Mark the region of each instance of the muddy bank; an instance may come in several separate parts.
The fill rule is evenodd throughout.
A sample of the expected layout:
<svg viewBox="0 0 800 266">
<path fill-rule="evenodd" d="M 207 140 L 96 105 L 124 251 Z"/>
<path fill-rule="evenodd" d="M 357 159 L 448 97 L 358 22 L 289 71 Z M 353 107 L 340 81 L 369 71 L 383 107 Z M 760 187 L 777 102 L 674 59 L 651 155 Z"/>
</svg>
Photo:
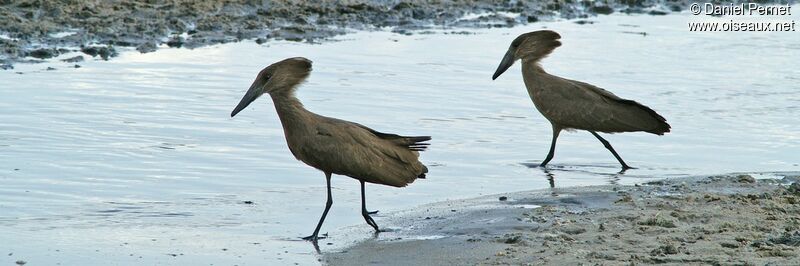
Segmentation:
<svg viewBox="0 0 800 266">
<path fill-rule="evenodd" d="M 797 175 L 788 175 L 782 179 L 755 179 L 748 174 L 660 181 L 633 186 L 605 186 L 558 189 L 493 196 L 467 201 L 433 204 L 394 216 L 382 223 L 385 227 L 397 229 L 338 252 L 325 253 L 321 258 L 329 265 L 357 265 L 370 264 L 393 265 L 432 265 L 445 264 L 468 265 L 530 265 L 628 264 L 693 263 L 717 265 L 800 265 L 800 186 Z"/>
<path fill-rule="evenodd" d="M 616 12 L 645 13 L 660 15 L 685 9 L 690 1 L 643 0 L 639 1 L 560 1 L 556 0 L 528 1 L 475 0 L 469 1 L 407 1 L 389 0 L 367 1 L 256 1 L 249 0 L 201 1 L 170 0 L 150 1 L 118 0 L 114 1 L 92 0 L 88 1 L 28 0 L 16 1 L 0 0 L 0 69 L 11 69 L 14 62 L 35 62 L 71 52 L 81 51 L 90 56 L 105 59 L 116 55 L 115 47 L 132 47 L 143 53 L 155 51 L 160 46 L 193 48 L 207 45 L 252 39 L 260 43 L 273 39 L 300 41 L 314 41 L 344 33 L 349 29 L 364 30 L 386 28 L 409 35 L 411 31 L 435 27 L 506 27 L 556 18 L 577 18 Z M 467 14 L 483 14 L 466 17 Z"/>
</svg>

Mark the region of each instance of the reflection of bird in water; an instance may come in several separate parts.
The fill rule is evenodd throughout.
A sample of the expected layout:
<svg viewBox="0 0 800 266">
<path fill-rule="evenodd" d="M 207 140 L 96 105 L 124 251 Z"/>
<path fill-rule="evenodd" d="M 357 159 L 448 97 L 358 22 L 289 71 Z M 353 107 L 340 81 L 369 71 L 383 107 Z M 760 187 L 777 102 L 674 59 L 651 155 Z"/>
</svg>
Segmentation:
<svg viewBox="0 0 800 266">
<path fill-rule="evenodd" d="M 611 175 L 608 179 L 608 181 L 609 185 L 615 185 L 613 186 L 619 185 L 620 177 L 623 173 L 617 173 L 619 174 Z"/>
<path fill-rule="evenodd" d="M 631 100 L 621 98 L 608 91 L 587 83 L 563 78 L 546 73 L 539 64 L 540 60 L 549 54 L 557 47 L 561 45 L 559 33 L 547 30 L 543 30 L 522 34 L 513 41 L 492 78 L 495 79 L 505 71 L 517 60 L 522 60 L 522 73 L 527 90 L 535 106 L 551 123 L 553 131 L 550 149 L 546 159 L 539 165 L 543 167 L 553 158 L 557 138 L 562 130 L 578 129 L 588 131 L 598 139 L 614 156 L 619 162 L 624 170 L 633 168 L 626 164 L 609 143 L 596 132 L 602 132 L 609 133 L 642 131 L 658 135 L 662 135 L 670 130 L 670 126 L 664 118 L 648 107 Z"/>
<path fill-rule="evenodd" d="M 554 179 L 554 174 L 549 170 L 545 168 L 542 169 L 545 174 L 549 184 L 550 188 L 555 188 Z M 555 193 L 554 191 L 553 193 Z"/>
<path fill-rule="evenodd" d="M 327 200 L 325 209 L 312 235 L 305 238 L 316 243 L 320 229 L 332 204 L 331 183 L 332 174 L 346 175 L 359 180 L 361 184 L 362 215 L 366 222 L 378 232 L 380 231 L 374 220 L 370 217 L 365 205 L 365 182 L 401 187 L 405 186 L 418 178 L 424 178 L 428 168 L 418 161 L 419 151 L 423 151 L 428 144 L 423 142 L 430 140 L 428 136 L 407 137 L 379 132 L 356 123 L 318 115 L 305 109 L 295 95 L 295 90 L 309 75 L 312 68 L 312 62 L 306 58 L 296 57 L 277 62 L 263 69 L 258 75 L 249 89 L 230 115 L 234 116 L 263 94 L 268 93 L 272 99 L 281 122 L 289 149 L 298 160 L 324 172 L 327 183 Z"/>
<path fill-rule="evenodd" d="M 555 188 L 555 182 L 554 184 L 555 177 L 553 173 L 551 173 L 548 169 L 544 168 L 542 168 L 544 173 L 545 173 L 547 179 L 551 190 L 551 196 L 558 196 L 558 194 Z"/>
<path fill-rule="evenodd" d="M 537 168 L 541 169 L 545 176 L 548 181 L 549 185 L 551 189 L 555 188 L 555 184 L 554 181 L 556 176 L 556 172 L 570 173 L 575 174 L 581 174 L 598 175 L 602 177 L 606 177 L 609 185 L 619 185 L 620 177 L 625 174 L 624 171 L 613 173 L 594 172 L 592 171 L 576 170 L 558 169 L 556 170 L 548 168 L 538 167 Z M 552 195 L 556 195 L 554 191 Z"/>
</svg>

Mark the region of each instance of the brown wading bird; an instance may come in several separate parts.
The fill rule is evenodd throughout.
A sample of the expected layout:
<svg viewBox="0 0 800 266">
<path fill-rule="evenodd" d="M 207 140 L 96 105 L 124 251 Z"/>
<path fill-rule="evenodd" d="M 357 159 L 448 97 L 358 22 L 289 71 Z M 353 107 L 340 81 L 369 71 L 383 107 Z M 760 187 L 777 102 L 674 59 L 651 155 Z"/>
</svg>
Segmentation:
<svg viewBox="0 0 800 266">
<path fill-rule="evenodd" d="M 553 157 L 557 138 L 562 130 L 578 129 L 590 131 L 614 156 L 622 166 L 623 171 L 632 168 L 626 164 L 609 143 L 599 135 L 596 131 L 609 133 L 642 131 L 658 135 L 662 135 L 670 130 L 670 126 L 663 117 L 650 108 L 631 100 L 623 99 L 604 89 L 582 82 L 563 78 L 546 73 L 538 62 L 562 44 L 559 41 L 560 35 L 554 31 L 542 30 L 522 34 L 513 41 L 492 78 L 494 80 L 510 67 L 517 60 L 522 59 L 522 73 L 527 90 L 536 108 L 551 122 L 553 131 L 551 146 L 547 157 L 539 166 L 544 167 Z"/>
<path fill-rule="evenodd" d="M 327 201 L 325 209 L 312 235 L 302 238 L 316 243 L 319 231 L 332 204 L 331 185 L 331 175 L 336 174 L 349 176 L 360 181 L 361 187 L 362 215 L 367 223 L 380 233 L 379 228 L 366 209 L 364 188 L 365 182 L 401 187 L 405 186 L 418 178 L 424 178 L 428 170 L 418 159 L 420 151 L 424 151 L 428 144 L 423 142 L 430 140 L 428 136 L 408 137 L 378 132 L 360 124 L 319 115 L 306 110 L 295 96 L 295 90 L 309 75 L 312 68 L 312 62 L 306 58 L 294 57 L 275 63 L 265 68 L 259 73 L 249 89 L 231 114 L 232 118 L 261 95 L 267 93 L 271 96 L 283 128 L 289 149 L 296 158 L 306 164 L 324 172 L 327 183 Z"/>
</svg>

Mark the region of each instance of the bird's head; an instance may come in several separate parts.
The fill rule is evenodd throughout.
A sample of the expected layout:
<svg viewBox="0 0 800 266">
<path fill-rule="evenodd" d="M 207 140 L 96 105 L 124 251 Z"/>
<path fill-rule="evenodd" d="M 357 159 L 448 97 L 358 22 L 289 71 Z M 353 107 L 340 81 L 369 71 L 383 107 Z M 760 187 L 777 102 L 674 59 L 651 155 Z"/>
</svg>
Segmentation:
<svg viewBox="0 0 800 266">
<path fill-rule="evenodd" d="M 553 51 L 557 47 L 561 45 L 560 39 L 561 37 L 558 33 L 548 30 L 541 30 L 523 34 L 514 39 L 492 78 L 494 80 L 509 68 L 515 61 L 520 59 L 537 61 L 543 58 Z"/>
<path fill-rule="evenodd" d="M 235 116 L 252 102 L 265 93 L 273 94 L 292 93 L 296 86 L 304 81 L 309 75 L 312 69 L 312 61 L 302 57 L 293 57 L 272 64 L 260 71 L 252 84 L 237 106 L 231 113 L 231 117 Z"/>
</svg>

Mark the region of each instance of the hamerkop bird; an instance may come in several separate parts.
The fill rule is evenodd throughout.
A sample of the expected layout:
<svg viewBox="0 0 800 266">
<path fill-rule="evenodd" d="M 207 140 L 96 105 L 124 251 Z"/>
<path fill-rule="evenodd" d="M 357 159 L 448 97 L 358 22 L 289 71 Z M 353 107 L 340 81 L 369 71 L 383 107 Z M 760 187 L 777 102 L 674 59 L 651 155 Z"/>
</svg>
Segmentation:
<svg viewBox="0 0 800 266">
<path fill-rule="evenodd" d="M 557 138 L 562 130 L 576 129 L 589 131 L 593 135 L 613 154 L 625 170 L 633 168 L 626 164 L 609 143 L 596 132 L 610 133 L 642 131 L 658 135 L 662 135 L 670 130 L 670 126 L 663 117 L 650 108 L 634 101 L 621 98 L 606 90 L 583 82 L 563 78 L 549 74 L 539 65 L 539 61 L 561 45 L 559 34 L 548 29 L 521 34 L 513 41 L 492 78 L 494 80 L 510 67 L 517 60 L 522 60 L 522 72 L 525 85 L 536 108 L 551 122 L 553 132 L 551 146 L 547 156 L 540 166 L 544 168 L 553 157 Z"/>
<path fill-rule="evenodd" d="M 378 132 L 360 124 L 319 115 L 306 110 L 295 96 L 295 90 L 309 75 L 312 69 L 312 62 L 306 58 L 294 57 L 275 63 L 261 70 L 247 92 L 232 112 L 230 117 L 234 116 L 263 94 L 268 93 L 271 97 L 282 125 L 289 149 L 296 158 L 306 164 L 324 172 L 327 184 L 327 200 L 325 209 L 312 235 L 302 238 L 316 242 L 321 227 L 332 204 L 331 185 L 331 175 L 336 174 L 349 176 L 360 181 L 361 187 L 362 215 L 367 223 L 380 233 L 379 228 L 366 209 L 365 200 L 365 182 L 401 187 L 405 186 L 418 178 L 424 178 L 428 170 L 418 159 L 420 151 L 424 151 L 428 144 L 423 142 L 430 140 L 428 136 L 408 137 Z"/>
</svg>

